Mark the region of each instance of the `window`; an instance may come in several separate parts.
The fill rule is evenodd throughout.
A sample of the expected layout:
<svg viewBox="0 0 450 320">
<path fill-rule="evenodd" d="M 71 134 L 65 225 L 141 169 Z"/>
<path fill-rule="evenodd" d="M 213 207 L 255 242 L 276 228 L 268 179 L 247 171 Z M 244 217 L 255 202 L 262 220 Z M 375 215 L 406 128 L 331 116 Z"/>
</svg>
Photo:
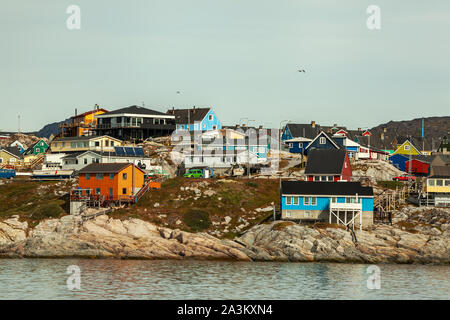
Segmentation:
<svg viewBox="0 0 450 320">
<path fill-rule="evenodd" d="M 429 179 L 428 181 L 428 185 L 431 186 L 435 186 L 435 180 L 433 179 Z"/>
<path fill-rule="evenodd" d="M 320 176 L 314 176 L 314 181 L 320 181 Z"/>
<path fill-rule="evenodd" d="M 99 180 L 103 180 L 104 174 L 102 173 L 97 173 L 96 175 L 96 179 Z"/>
<path fill-rule="evenodd" d="M 404 148 L 404 150 L 410 150 L 410 146 L 409 145 L 405 145 Z"/>
<path fill-rule="evenodd" d="M 88 159 L 86 158 L 84 158 L 84 164 L 87 164 L 88 163 Z"/>
<path fill-rule="evenodd" d="M 443 186 L 443 180 L 441 179 L 437 179 L 436 182 L 436 186 Z"/>
<path fill-rule="evenodd" d="M 450 180 L 445 180 L 445 186 L 450 186 Z"/>
<path fill-rule="evenodd" d="M 311 197 L 311 205 L 315 206 L 317 202 L 317 198 L 315 197 Z"/>
<path fill-rule="evenodd" d="M 96 141 L 94 145 L 97 147 L 100 146 L 100 142 L 98 141 Z"/>
<path fill-rule="evenodd" d="M 96 194 L 100 194 L 101 193 L 101 189 L 100 188 L 96 188 Z"/>
<path fill-rule="evenodd" d="M 332 197 L 331 200 L 332 203 L 337 203 L 337 197 Z"/>
<path fill-rule="evenodd" d="M 95 163 L 95 158 L 93 158 L 91 159 L 92 163 Z"/>
<path fill-rule="evenodd" d="M 110 144 L 112 148 L 114 145 L 114 141 L 111 141 L 111 144 Z"/>
<path fill-rule="evenodd" d="M 292 203 L 292 197 L 286 197 L 286 203 L 287 205 L 291 205 Z"/>
<path fill-rule="evenodd" d="M 62 147 L 66 146 L 65 145 L 65 142 L 62 142 Z"/>
<path fill-rule="evenodd" d="M 42 142 L 41 141 L 40 146 L 44 146 L 44 143 Z"/>
<path fill-rule="evenodd" d="M 56 141 L 54 144 L 55 147 L 58 147 L 58 143 Z"/>
<path fill-rule="evenodd" d="M 86 180 L 90 180 L 90 175 L 91 174 L 87 173 L 85 175 Z M 67 163 L 66 162 L 66 164 L 67 164 Z"/>
<path fill-rule="evenodd" d="M 212 128 L 214 129 L 212 130 L 214 130 L 218 129 L 217 128 L 216 124 L 215 126 L 214 124 Z"/>
<path fill-rule="evenodd" d="M 321 144 L 325 144 L 326 142 L 326 141 L 325 137 L 320 137 L 319 142 Z"/>
<path fill-rule="evenodd" d="M 127 178 L 127 173 L 123 173 L 122 176 L 122 177 L 125 181 Z"/>
<path fill-rule="evenodd" d="M 122 190 L 122 194 L 126 195 L 127 193 L 127 188 L 123 188 Z"/>
<path fill-rule="evenodd" d="M 328 181 L 333 181 L 333 179 L 334 181 L 333 176 L 328 176 Z"/>
<path fill-rule="evenodd" d="M 105 146 L 108 147 L 109 146 L 109 142 L 107 139 L 105 142 Z"/>
<path fill-rule="evenodd" d="M 286 211 L 285 214 L 285 215 L 287 218 L 292 216 L 290 211 Z"/>
<path fill-rule="evenodd" d="M 297 197 L 293 197 L 293 205 L 298 205 L 299 204 L 299 200 L 298 202 L 299 198 Z"/>
<path fill-rule="evenodd" d="M 344 162 L 344 167 L 347 168 L 347 164 L 348 163 Z"/>
<path fill-rule="evenodd" d="M 109 188 L 109 196 L 112 197 L 113 195 L 113 188 Z"/>
<path fill-rule="evenodd" d="M 327 176 L 321 176 L 321 181 L 327 181 Z"/>
<path fill-rule="evenodd" d="M 90 195 L 90 189 L 86 189 L 88 190 L 85 190 L 85 194 L 88 195 Z"/>
<path fill-rule="evenodd" d="M 71 142 L 71 148 L 76 148 L 76 143 L 75 142 Z"/>
<path fill-rule="evenodd" d="M 310 197 L 304 197 L 304 205 L 310 205 Z"/>
<path fill-rule="evenodd" d="M 109 179 L 112 180 L 114 179 L 114 173 L 110 173 L 109 175 Z"/>
<path fill-rule="evenodd" d="M 213 120 L 213 116 L 211 113 L 208 118 L 210 122 L 211 121 Z"/>
</svg>

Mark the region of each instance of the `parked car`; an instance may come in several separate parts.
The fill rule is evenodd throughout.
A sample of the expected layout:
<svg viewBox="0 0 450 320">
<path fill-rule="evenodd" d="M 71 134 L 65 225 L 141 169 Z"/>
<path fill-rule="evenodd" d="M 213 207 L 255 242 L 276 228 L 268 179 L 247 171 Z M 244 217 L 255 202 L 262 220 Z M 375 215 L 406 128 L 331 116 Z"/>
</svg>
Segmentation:
<svg viewBox="0 0 450 320">
<path fill-rule="evenodd" d="M 404 175 L 397 176 L 392 179 L 395 181 L 404 181 L 413 180 L 413 181 L 415 180 L 415 176 L 408 174 L 402 174 Z"/>
<path fill-rule="evenodd" d="M 199 169 L 189 169 L 184 175 L 184 177 L 193 178 L 202 178 L 203 176 L 203 170 Z"/>
<path fill-rule="evenodd" d="M 15 178 L 16 176 L 16 171 L 12 169 L 0 169 L 0 178 L 4 178 L 8 179 Z"/>
</svg>

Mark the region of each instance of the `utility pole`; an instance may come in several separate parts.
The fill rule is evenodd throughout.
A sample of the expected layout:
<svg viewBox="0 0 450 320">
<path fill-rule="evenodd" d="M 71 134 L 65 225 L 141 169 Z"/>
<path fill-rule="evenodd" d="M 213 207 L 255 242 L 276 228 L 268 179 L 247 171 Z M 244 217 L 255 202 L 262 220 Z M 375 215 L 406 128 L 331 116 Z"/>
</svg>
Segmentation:
<svg viewBox="0 0 450 320">
<path fill-rule="evenodd" d="M 249 180 L 251 176 L 250 171 L 250 135 L 248 134 L 246 134 L 248 141 L 247 153 L 248 157 L 248 178 Z M 246 124 L 247 128 L 247 133 L 249 133 L 250 132 L 248 127 L 248 123 L 251 121 L 255 121 L 257 120 L 249 119 Z"/>
<path fill-rule="evenodd" d="M 18 115 L 18 134 L 20 134 L 20 115 Z"/>
</svg>

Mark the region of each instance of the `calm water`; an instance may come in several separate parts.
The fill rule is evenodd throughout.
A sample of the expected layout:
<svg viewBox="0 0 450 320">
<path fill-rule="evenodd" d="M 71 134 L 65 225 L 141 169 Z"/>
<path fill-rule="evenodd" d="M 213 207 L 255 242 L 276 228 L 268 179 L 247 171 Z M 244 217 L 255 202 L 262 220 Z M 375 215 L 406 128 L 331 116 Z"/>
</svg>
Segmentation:
<svg viewBox="0 0 450 320">
<path fill-rule="evenodd" d="M 258 263 L 234 262 L 162 261 L 111 260 L 55 259 L 28 259 L 6 260 L 0 259 L 0 299 L 450 299 L 450 266 L 396 265 L 379 265 L 381 272 L 381 290 L 367 290 L 367 265 L 311 263 Z M 67 288 L 66 281 L 69 276 L 66 272 L 69 265 L 78 265 L 81 271 L 81 290 L 72 291 Z"/>
</svg>

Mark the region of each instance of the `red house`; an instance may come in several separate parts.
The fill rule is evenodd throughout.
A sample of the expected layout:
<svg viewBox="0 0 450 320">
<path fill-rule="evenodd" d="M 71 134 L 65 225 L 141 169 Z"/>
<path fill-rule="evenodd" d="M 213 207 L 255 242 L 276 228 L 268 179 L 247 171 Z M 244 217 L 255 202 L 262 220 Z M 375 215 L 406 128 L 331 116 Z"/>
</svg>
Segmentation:
<svg viewBox="0 0 450 320">
<path fill-rule="evenodd" d="M 413 156 L 413 159 L 409 160 L 405 162 L 405 171 L 412 174 L 417 175 L 427 176 L 430 172 L 430 168 L 431 158 L 426 156 Z"/>
<path fill-rule="evenodd" d="M 309 152 L 305 173 L 307 176 L 308 181 L 350 181 L 352 176 L 352 171 L 348 154 L 346 150 L 338 149 L 314 149 Z"/>
</svg>

